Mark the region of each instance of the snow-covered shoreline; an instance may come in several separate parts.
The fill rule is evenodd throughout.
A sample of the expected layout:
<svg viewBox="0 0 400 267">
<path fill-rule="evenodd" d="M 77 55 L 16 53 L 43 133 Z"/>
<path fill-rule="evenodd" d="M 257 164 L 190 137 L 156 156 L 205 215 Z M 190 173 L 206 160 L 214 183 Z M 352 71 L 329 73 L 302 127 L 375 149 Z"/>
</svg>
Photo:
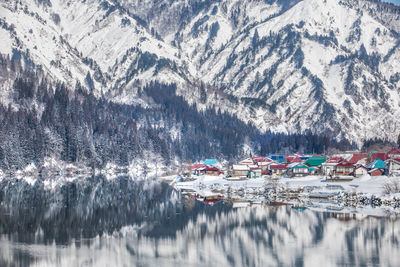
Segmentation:
<svg viewBox="0 0 400 267">
<path fill-rule="evenodd" d="M 288 204 L 299 205 L 304 205 L 315 210 L 322 211 L 336 211 L 355 213 L 361 213 L 369 215 L 384 216 L 390 214 L 400 215 L 400 193 L 386 192 L 385 186 L 390 185 L 400 184 L 400 176 L 389 177 L 385 176 L 378 176 L 372 177 L 368 175 L 356 178 L 351 181 L 327 182 L 323 176 L 308 176 L 300 178 L 281 178 L 279 179 L 261 178 L 232 181 L 226 179 L 222 176 L 196 176 L 190 181 L 178 181 L 172 182 L 174 187 L 184 193 L 197 194 L 203 197 L 219 194 L 233 199 L 237 198 L 243 200 L 243 202 L 249 202 L 245 206 L 255 203 L 261 203 L 268 199 L 273 199 L 281 201 Z M 381 207 L 378 211 L 377 206 Z"/>
</svg>

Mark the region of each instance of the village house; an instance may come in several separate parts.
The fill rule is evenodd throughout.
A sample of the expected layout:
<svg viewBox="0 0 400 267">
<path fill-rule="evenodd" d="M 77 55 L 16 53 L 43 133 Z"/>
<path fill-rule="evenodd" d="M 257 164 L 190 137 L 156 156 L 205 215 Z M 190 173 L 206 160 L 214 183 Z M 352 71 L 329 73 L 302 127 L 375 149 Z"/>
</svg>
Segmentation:
<svg viewBox="0 0 400 267">
<path fill-rule="evenodd" d="M 370 162 L 379 159 L 383 161 L 385 161 L 389 159 L 389 157 L 386 153 L 378 152 L 372 152 L 370 155 Z"/>
<path fill-rule="evenodd" d="M 384 169 L 386 167 L 387 163 L 382 160 L 383 159 L 378 158 L 372 162 L 364 167 L 366 167 L 366 168 L 370 170 L 375 169 Z"/>
<path fill-rule="evenodd" d="M 383 175 L 387 166 L 387 163 L 384 161 L 379 157 L 369 164 L 365 166 L 369 171 L 367 172 L 372 176 L 379 176 Z M 377 154 L 379 153 L 374 153 Z"/>
<path fill-rule="evenodd" d="M 391 175 L 395 173 L 399 174 L 400 172 L 400 158 L 398 159 L 390 159 L 386 161 L 388 168 L 388 174 Z"/>
<path fill-rule="evenodd" d="M 392 159 L 399 159 L 400 161 L 400 149 L 394 148 L 391 149 L 391 150 L 387 152 L 388 157 L 390 157 Z"/>
<path fill-rule="evenodd" d="M 311 157 L 304 162 L 304 164 L 308 166 L 309 167 L 318 167 L 325 162 L 326 162 L 326 158 L 322 156 L 314 156 L 316 157 Z"/>
<path fill-rule="evenodd" d="M 237 164 L 232 166 L 232 176 L 236 177 L 243 176 L 247 176 L 250 169 L 247 165 L 243 165 Z"/>
<path fill-rule="evenodd" d="M 216 159 L 207 159 L 202 163 L 205 165 L 212 166 L 216 166 L 218 164 L 218 160 Z"/>
<path fill-rule="evenodd" d="M 292 177 L 301 177 L 309 175 L 309 167 L 305 165 L 301 164 L 293 166 L 289 170 L 289 175 Z"/>
<path fill-rule="evenodd" d="M 355 167 L 354 172 L 354 176 L 357 177 L 357 178 L 362 176 L 368 174 L 368 169 L 362 165 L 357 165 L 359 166 Z"/>
<path fill-rule="evenodd" d="M 285 161 L 284 156 L 282 155 L 270 155 L 269 157 L 270 159 L 279 163 L 284 163 Z"/>
<path fill-rule="evenodd" d="M 372 176 L 382 176 L 384 173 L 384 169 L 373 169 L 367 172 Z"/>
<path fill-rule="evenodd" d="M 271 164 L 273 164 L 273 161 L 271 159 L 262 157 L 254 157 L 252 158 L 255 164 L 264 171 L 268 170 L 268 166 Z"/>
<path fill-rule="evenodd" d="M 309 175 L 316 175 L 320 174 L 320 169 L 316 167 L 309 167 Z"/>
<path fill-rule="evenodd" d="M 252 159 L 255 165 L 256 164 L 257 164 L 265 162 L 270 162 L 273 160 L 263 157 L 252 157 Z"/>
<path fill-rule="evenodd" d="M 239 162 L 240 165 L 254 165 L 257 163 L 251 158 L 247 158 Z"/>
<path fill-rule="evenodd" d="M 248 177 L 251 178 L 260 178 L 262 175 L 262 170 L 259 168 L 250 168 L 249 172 L 248 173 Z"/>
<path fill-rule="evenodd" d="M 352 175 L 354 172 L 355 166 L 353 164 L 346 162 L 341 162 L 335 166 L 335 169 L 334 174 L 336 175 L 340 175 L 345 176 Z"/>
<path fill-rule="evenodd" d="M 277 175 L 283 175 L 287 170 L 287 166 L 282 164 L 273 164 L 269 166 L 270 170 L 270 173 L 274 175 L 274 174 Z"/>
<path fill-rule="evenodd" d="M 273 160 L 267 159 L 267 161 L 259 162 L 257 162 L 258 167 L 262 170 L 262 174 L 265 175 L 267 175 L 268 174 L 269 166 L 275 162 L 271 161 Z"/>
<path fill-rule="evenodd" d="M 357 165 L 356 164 L 366 165 L 367 164 L 368 156 L 366 153 L 354 153 L 350 159 L 348 161 L 349 163 Z"/>
<path fill-rule="evenodd" d="M 300 157 L 296 156 L 287 156 L 289 157 L 284 157 L 285 160 L 287 164 L 296 163 L 301 163 L 303 161 Z"/>
<path fill-rule="evenodd" d="M 344 160 L 343 159 L 339 157 L 335 157 L 331 158 L 327 161 L 321 164 L 321 166 L 322 174 L 327 175 L 332 175 L 335 169 L 336 165 L 337 165 Z"/>
<path fill-rule="evenodd" d="M 321 165 L 326 162 L 326 158 L 322 156 L 315 156 L 307 159 L 304 163 L 304 165 L 308 166 L 310 174 L 319 174 L 321 171 Z"/>
<path fill-rule="evenodd" d="M 208 165 L 202 164 L 194 164 L 191 169 L 194 175 L 201 175 L 199 174 L 204 173 L 203 170 L 204 172 L 204 168 Z"/>
<path fill-rule="evenodd" d="M 220 173 L 220 172 L 219 168 L 215 167 L 212 167 L 208 166 L 203 168 L 202 173 L 206 175 L 218 176 Z"/>
</svg>

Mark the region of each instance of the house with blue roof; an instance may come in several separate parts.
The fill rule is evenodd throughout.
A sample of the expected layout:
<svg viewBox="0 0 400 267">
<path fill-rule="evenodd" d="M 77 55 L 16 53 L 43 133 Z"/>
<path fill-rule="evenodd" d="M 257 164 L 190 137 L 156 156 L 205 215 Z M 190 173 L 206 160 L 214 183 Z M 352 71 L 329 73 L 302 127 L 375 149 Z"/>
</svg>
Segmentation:
<svg viewBox="0 0 400 267">
<path fill-rule="evenodd" d="M 206 159 L 203 163 L 203 164 L 211 166 L 214 166 L 218 164 L 218 160 L 216 159 Z"/>
<path fill-rule="evenodd" d="M 375 160 L 374 161 L 367 165 L 366 166 L 367 169 L 382 169 L 386 167 L 387 163 L 382 160 L 382 159 L 379 158 Z"/>
<path fill-rule="evenodd" d="M 285 159 L 283 155 L 269 155 L 269 158 L 279 163 L 281 163 L 285 162 Z"/>
</svg>

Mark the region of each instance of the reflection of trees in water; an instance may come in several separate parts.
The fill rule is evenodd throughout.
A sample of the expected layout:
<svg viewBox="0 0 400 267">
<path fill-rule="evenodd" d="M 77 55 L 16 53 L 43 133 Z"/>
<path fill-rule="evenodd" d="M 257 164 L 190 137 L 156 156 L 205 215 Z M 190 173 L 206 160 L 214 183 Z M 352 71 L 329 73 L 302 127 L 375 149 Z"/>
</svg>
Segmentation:
<svg viewBox="0 0 400 267">
<path fill-rule="evenodd" d="M 45 189 L 43 181 L 39 181 L 32 186 L 23 180 L 13 179 L 0 181 L 0 200 L 1 204 L 0 233 L 5 234 L 10 234 L 19 241 L 26 242 L 37 242 L 38 235 L 34 234 L 39 230 L 43 233 L 42 237 L 44 242 L 54 240 L 59 243 L 66 243 L 70 238 L 91 237 L 105 233 L 110 233 L 128 224 L 138 224 L 145 220 L 152 220 L 164 216 L 168 217 L 170 213 L 175 214 L 180 207 L 171 202 L 173 191 L 167 184 L 149 180 L 142 180 L 136 181 L 128 177 L 124 176 L 109 180 L 102 176 L 77 179 L 73 182 L 67 182 L 52 190 Z"/>
</svg>

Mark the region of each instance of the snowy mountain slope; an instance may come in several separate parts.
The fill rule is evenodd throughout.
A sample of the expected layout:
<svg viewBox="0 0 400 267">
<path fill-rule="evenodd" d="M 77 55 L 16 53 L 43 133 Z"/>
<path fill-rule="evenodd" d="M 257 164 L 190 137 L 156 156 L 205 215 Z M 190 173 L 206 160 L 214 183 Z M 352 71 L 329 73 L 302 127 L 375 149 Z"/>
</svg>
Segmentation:
<svg viewBox="0 0 400 267">
<path fill-rule="evenodd" d="M 91 89 L 96 89 L 97 93 L 106 92 L 115 88 L 125 88 L 131 80 L 138 79 L 148 82 L 153 76 L 157 76 L 157 80 L 180 83 L 184 81 L 177 71 L 177 49 L 167 45 L 154 37 L 137 21 L 121 7 L 106 1 L 101 2 L 97 1 L 75 2 L 55 1 L 38 3 L 34 1 L 12 2 L 2 3 L 1 8 L 2 21 L 5 43 L 1 47 L 1 53 L 12 54 L 12 49 L 17 49 L 27 54 L 35 62 L 43 66 L 52 78 L 75 85 L 76 79 Z"/>
<path fill-rule="evenodd" d="M 309 131 L 352 140 L 359 144 L 367 138 L 379 137 L 394 140 L 400 120 L 399 73 L 400 39 L 398 32 L 398 9 L 390 5 L 367 1 L 348 0 L 344 1 L 292 0 L 249 1 L 201 0 L 157 1 L 139 0 L 67 2 L 59 0 L 44 1 L 3 2 L 0 7 L 0 32 L 4 41 L 0 46 L 0 53 L 14 55 L 19 51 L 43 67 L 52 78 L 74 85 L 77 80 L 96 93 L 105 95 L 115 101 L 130 104 L 152 105 L 152 101 L 138 96 L 138 88 L 151 81 L 158 81 L 166 84 L 177 83 L 177 93 L 202 110 L 212 107 L 234 114 L 243 121 L 252 123 L 261 130 L 293 133 Z M 2 101 L 7 102 L 9 91 L 2 89 Z"/>
<path fill-rule="evenodd" d="M 195 59 L 195 67 L 205 81 L 232 94 L 239 99 L 238 116 L 245 120 L 249 118 L 262 129 L 295 132 L 311 129 L 318 132 L 343 133 L 344 137 L 360 142 L 362 139 L 378 136 L 392 139 L 399 134 L 387 126 L 398 123 L 399 110 L 398 69 L 398 52 L 399 37 L 396 33 L 368 14 L 341 2 L 305 0 L 297 3 L 290 9 L 278 8 L 276 4 L 270 5 L 258 2 L 259 9 L 278 10 L 267 18 L 258 20 L 254 19 L 239 28 L 234 28 L 235 23 L 231 12 L 217 11 L 215 15 L 200 13 L 184 31 L 182 40 L 179 44 L 188 57 Z M 246 11 L 255 9 L 247 8 L 247 3 L 236 3 L 240 8 L 242 18 L 248 18 Z M 201 22 L 202 33 L 193 36 L 193 29 L 196 22 Z M 209 37 L 215 24 L 221 26 L 211 42 Z M 230 33 L 230 37 L 221 43 L 225 33 Z M 250 108 L 256 116 L 251 116 Z"/>
</svg>

